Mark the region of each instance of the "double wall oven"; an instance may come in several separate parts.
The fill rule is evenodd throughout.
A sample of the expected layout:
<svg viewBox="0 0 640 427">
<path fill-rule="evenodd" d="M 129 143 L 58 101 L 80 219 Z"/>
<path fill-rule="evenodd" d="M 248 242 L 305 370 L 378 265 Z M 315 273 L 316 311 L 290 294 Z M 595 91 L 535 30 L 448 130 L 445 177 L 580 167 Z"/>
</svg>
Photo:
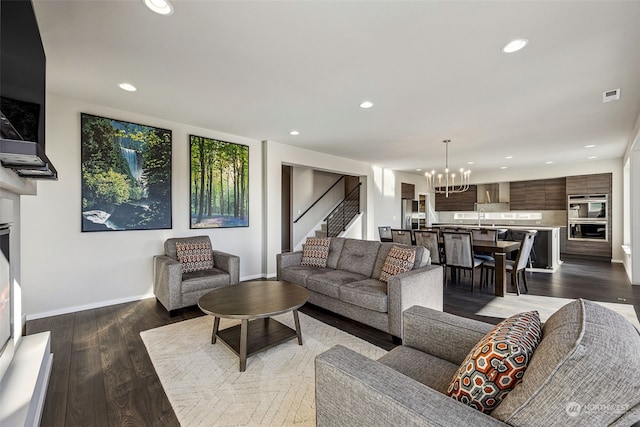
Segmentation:
<svg viewBox="0 0 640 427">
<path fill-rule="evenodd" d="M 568 222 L 568 240 L 575 240 L 608 241 L 608 199 L 607 195 L 597 194 L 595 195 L 569 195 L 567 212 Z"/>
</svg>

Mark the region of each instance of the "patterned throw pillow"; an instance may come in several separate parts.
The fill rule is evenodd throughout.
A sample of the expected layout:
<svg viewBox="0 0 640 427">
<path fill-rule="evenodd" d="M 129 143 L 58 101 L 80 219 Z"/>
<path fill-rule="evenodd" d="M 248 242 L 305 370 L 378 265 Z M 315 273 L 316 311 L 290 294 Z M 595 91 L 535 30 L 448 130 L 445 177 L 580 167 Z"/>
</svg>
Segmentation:
<svg viewBox="0 0 640 427">
<path fill-rule="evenodd" d="M 301 265 L 319 267 L 326 267 L 330 243 L 330 238 L 317 238 L 308 237 L 303 248 L 303 253 Z"/>
<path fill-rule="evenodd" d="M 386 258 L 380 275 L 379 280 L 386 283 L 389 277 L 398 274 L 409 271 L 413 268 L 416 255 L 416 248 L 401 248 L 397 246 L 393 246 L 390 250 Z"/>
<path fill-rule="evenodd" d="M 518 314 L 506 319 L 497 325 L 480 340 L 469 353 L 461 365 L 448 388 L 447 394 L 457 400 L 485 413 L 490 413 L 522 379 L 526 368 L 535 350 L 541 339 L 541 323 L 537 310 Z"/>
<path fill-rule="evenodd" d="M 186 243 L 180 242 L 176 242 L 176 252 L 178 261 L 182 264 L 182 272 L 185 273 L 196 271 L 211 269 L 213 268 L 212 250 L 210 242 L 203 241 L 201 242 L 192 242 Z"/>
</svg>

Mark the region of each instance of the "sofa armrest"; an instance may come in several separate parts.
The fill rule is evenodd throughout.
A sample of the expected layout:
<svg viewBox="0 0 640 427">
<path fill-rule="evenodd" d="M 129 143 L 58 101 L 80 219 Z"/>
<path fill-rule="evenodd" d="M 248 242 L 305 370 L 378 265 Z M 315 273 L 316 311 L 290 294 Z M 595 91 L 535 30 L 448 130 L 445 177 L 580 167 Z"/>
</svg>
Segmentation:
<svg viewBox="0 0 640 427">
<path fill-rule="evenodd" d="M 398 372 L 387 366 L 344 347 L 338 345 L 319 355 L 315 358 L 316 396 L 316 422 L 319 427 L 343 425 L 356 426 L 462 426 L 505 426 L 506 424 L 434 390 Z"/>
<path fill-rule="evenodd" d="M 459 365 L 475 345 L 494 325 L 419 306 L 414 306 L 405 311 L 403 315 L 403 344 L 417 349 L 453 363 Z"/>
<path fill-rule="evenodd" d="M 303 251 L 297 251 L 295 252 L 291 252 L 281 253 L 276 255 L 277 271 L 277 280 L 280 280 L 281 274 L 281 270 L 284 268 L 301 264 Z"/>
<path fill-rule="evenodd" d="M 239 269 L 240 259 L 238 256 L 215 250 L 213 250 L 213 261 L 214 267 L 226 272 L 230 274 L 230 285 L 239 283 Z"/>
<path fill-rule="evenodd" d="M 439 265 L 430 265 L 389 277 L 387 282 L 388 288 L 388 300 L 389 330 L 392 335 L 402 339 L 402 313 L 407 309 L 414 305 L 418 305 L 442 311 L 443 307 L 443 267 Z"/>
<path fill-rule="evenodd" d="M 180 307 L 181 295 L 182 268 L 181 263 L 165 255 L 158 255 L 153 257 L 154 269 L 154 293 L 156 297 L 168 311 L 174 310 L 175 308 Z"/>
</svg>

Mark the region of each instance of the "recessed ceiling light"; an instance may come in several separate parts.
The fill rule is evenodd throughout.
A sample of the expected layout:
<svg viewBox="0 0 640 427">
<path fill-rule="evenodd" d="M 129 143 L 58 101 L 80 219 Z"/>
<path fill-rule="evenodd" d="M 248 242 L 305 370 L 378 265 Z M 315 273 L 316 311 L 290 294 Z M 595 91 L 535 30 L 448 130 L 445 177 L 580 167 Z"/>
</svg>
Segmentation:
<svg viewBox="0 0 640 427">
<path fill-rule="evenodd" d="M 291 135 L 296 136 L 300 134 L 300 132 L 296 130 L 293 130 L 288 133 Z"/>
<path fill-rule="evenodd" d="M 518 51 L 525 47 L 528 44 L 528 40 L 524 39 L 517 39 L 513 40 L 507 44 L 502 48 L 502 52 L 507 53 L 513 53 Z"/>
<path fill-rule="evenodd" d="M 596 156 L 590 156 L 586 159 L 593 160 L 591 159 L 595 159 L 598 157 Z"/>
<path fill-rule="evenodd" d="M 361 109 L 362 108 L 367 109 L 372 107 L 373 105 L 373 103 L 369 101 L 365 101 L 360 104 Z"/>
<path fill-rule="evenodd" d="M 552 164 L 555 162 L 551 161 L 546 161 L 545 164 Z"/>
<path fill-rule="evenodd" d="M 508 166 L 503 166 L 499 168 L 503 170 L 508 168 L 506 167 Z"/>
<path fill-rule="evenodd" d="M 467 161 L 467 164 L 472 165 L 476 162 L 473 161 L 469 161 L 468 163 Z"/>
<path fill-rule="evenodd" d="M 118 86 L 122 89 L 126 91 L 133 92 L 137 91 L 137 88 L 131 84 L 129 83 L 120 83 Z"/>
<path fill-rule="evenodd" d="M 421 168 L 417 168 L 416 171 L 422 171 L 422 169 Z"/>
<path fill-rule="evenodd" d="M 512 156 L 506 156 L 505 159 L 511 159 L 514 157 Z"/>
<path fill-rule="evenodd" d="M 156 13 L 163 15 L 171 15 L 173 12 L 173 7 L 169 1 L 165 0 L 142 0 L 146 7 Z"/>
<path fill-rule="evenodd" d="M 595 144 L 591 144 L 589 145 L 585 145 L 584 148 L 592 148 L 596 146 Z"/>
</svg>

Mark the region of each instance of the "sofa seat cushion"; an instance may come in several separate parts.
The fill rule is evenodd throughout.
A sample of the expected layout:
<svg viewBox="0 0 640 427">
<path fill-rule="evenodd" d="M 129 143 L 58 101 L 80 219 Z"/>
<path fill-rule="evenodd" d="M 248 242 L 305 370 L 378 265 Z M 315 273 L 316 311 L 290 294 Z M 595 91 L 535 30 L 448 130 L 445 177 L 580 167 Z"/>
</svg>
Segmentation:
<svg viewBox="0 0 640 427">
<path fill-rule="evenodd" d="M 354 239 L 346 239 L 339 258 L 337 266 L 340 270 L 361 274 L 367 278 L 371 277 L 380 246 L 380 242 Z"/>
<path fill-rule="evenodd" d="M 339 299 L 344 302 L 352 304 L 360 307 L 383 313 L 388 313 L 388 305 L 387 284 L 376 279 L 368 279 L 345 284 L 339 288 Z"/>
<path fill-rule="evenodd" d="M 460 365 L 458 365 L 408 346 L 398 346 L 380 358 L 378 361 L 407 376 L 441 393 L 446 394 L 451 379 L 455 374 Z"/>
<path fill-rule="evenodd" d="M 307 288 L 312 291 L 337 299 L 340 297 L 340 287 L 345 284 L 362 280 L 366 277 L 363 275 L 351 272 L 339 270 L 331 270 L 324 273 L 313 275 L 307 278 Z"/>
<path fill-rule="evenodd" d="M 499 323 L 474 346 L 460 366 L 447 391 L 448 395 L 457 400 L 485 413 L 490 413 L 520 382 L 525 374 L 529 362 L 541 339 L 541 325 L 538 311 L 530 311 L 512 316 Z"/>
<path fill-rule="evenodd" d="M 554 313 L 543 326 L 543 338 L 535 352 L 521 382 L 492 413 L 493 417 L 512 425 L 526 426 L 553 425 L 554 419 L 558 425 L 586 425 L 580 411 L 588 411 L 589 425 L 632 425 L 637 419 L 624 422 L 620 418 L 625 411 L 638 411 L 640 405 L 640 332 L 621 315 L 594 302 L 580 299 L 566 305 Z M 558 412 L 564 415 L 568 407 L 575 411 L 566 414 L 566 418 L 558 418 Z M 593 405 L 595 409 L 589 409 L 588 405 Z"/>
<path fill-rule="evenodd" d="M 294 266 L 286 267 L 282 269 L 280 275 L 281 275 L 280 279 L 289 282 L 297 284 L 303 286 L 307 286 L 306 282 L 308 277 L 314 275 L 320 274 L 333 270 L 326 268 L 308 266 L 296 265 Z"/>
<path fill-rule="evenodd" d="M 206 270 L 200 270 L 182 274 L 182 293 L 193 292 L 208 289 L 213 289 L 230 285 L 230 275 L 228 273 L 216 268 Z"/>
</svg>

